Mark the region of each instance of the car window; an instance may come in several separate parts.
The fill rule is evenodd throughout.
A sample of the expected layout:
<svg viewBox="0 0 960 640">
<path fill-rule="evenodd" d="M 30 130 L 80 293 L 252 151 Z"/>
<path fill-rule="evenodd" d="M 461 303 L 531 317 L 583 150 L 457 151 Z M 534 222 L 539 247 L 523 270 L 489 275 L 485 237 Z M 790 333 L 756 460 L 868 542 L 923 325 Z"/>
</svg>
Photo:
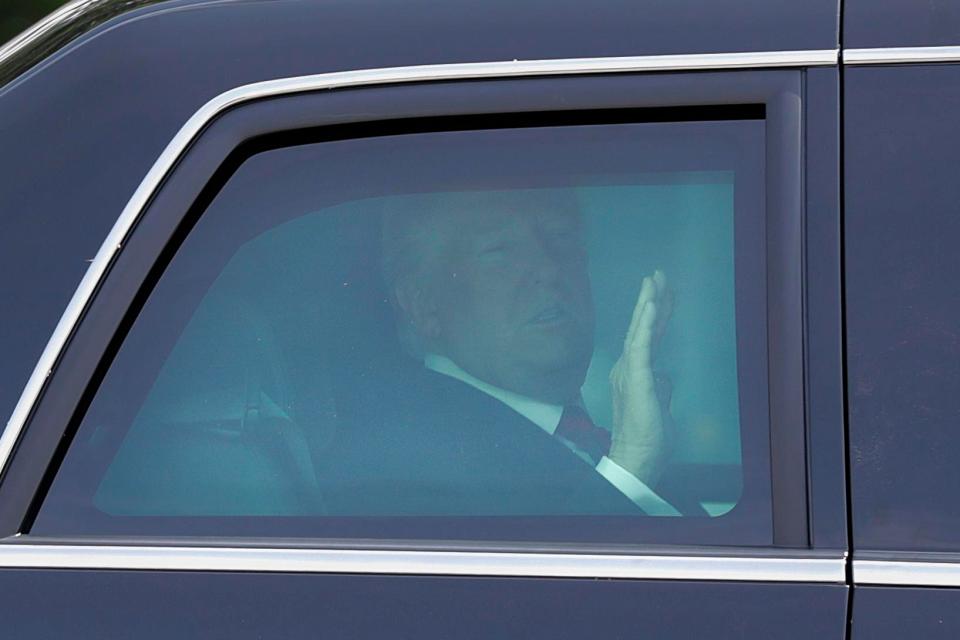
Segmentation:
<svg viewBox="0 0 960 640">
<path fill-rule="evenodd" d="M 253 153 L 220 187 L 151 291 L 85 414 L 31 531 L 36 534 L 249 535 L 332 537 L 588 540 L 768 544 L 772 542 L 765 319 L 764 122 L 747 119 L 701 122 L 660 122 L 433 132 L 297 144 Z"/>
</svg>

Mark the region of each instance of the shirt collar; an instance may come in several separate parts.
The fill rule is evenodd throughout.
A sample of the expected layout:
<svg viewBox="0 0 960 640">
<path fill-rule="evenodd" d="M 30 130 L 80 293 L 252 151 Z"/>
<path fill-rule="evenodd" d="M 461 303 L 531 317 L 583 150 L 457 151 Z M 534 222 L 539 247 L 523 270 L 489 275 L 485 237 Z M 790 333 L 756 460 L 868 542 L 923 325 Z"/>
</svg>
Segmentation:
<svg viewBox="0 0 960 640">
<path fill-rule="evenodd" d="M 436 354 L 427 354 L 424 359 L 425 367 L 436 372 L 459 380 L 500 401 L 538 426 L 549 434 L 553 435 L 560 421 L 563 411 L 563 406 L 546 403 L 496 387 L 476 378 L 465 371 L 449 358 Z"/>
</svg>

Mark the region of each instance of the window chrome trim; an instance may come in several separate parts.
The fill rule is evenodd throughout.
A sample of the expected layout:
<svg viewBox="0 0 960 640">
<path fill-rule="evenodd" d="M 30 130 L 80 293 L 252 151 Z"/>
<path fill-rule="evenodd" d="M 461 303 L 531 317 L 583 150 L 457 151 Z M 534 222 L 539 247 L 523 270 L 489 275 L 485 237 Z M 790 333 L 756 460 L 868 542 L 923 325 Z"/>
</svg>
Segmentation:
<svg viewBox="0 0 960 640">
<path fill-rule="evenodd" d="M 15 543 L 0 545 L 0 568 L 13 569 L 165 570 L 190 571 L 222 571 L 422 575 L 591 578 L 614 579 L 836 583 L 845 583 L 845 553 L 830 557 L 823 554 L 789 557 L 617 555 L 593 554 L 329 549 L 238 548 L 212 547 L 57 545 Z"/>
<path fill-rule="evenodd" d="M 91 7 L 103 2 L 103 0 L 73 0 L 52 12 L 0 47 L 0 65 L 10 58 L 61 25 L 71 20 L 85 12 Z"/>
<path fill-rule="evenodd" d="M 6 468 L 12 452 L 39 397 L 61 354 L 94 293 L 124 241 L 160 184 L 190 144 L 211 120 L 228 108 L 257 99 L 312 91 L 387 84 L 482 79 L 602 74 L 636 72 L 796 67 L 836 65 L 839 57 L 839 50 L 811 50 L 807 51 L 784 51 L 543 60 L 429 65 L 345 71 L 264 81 L 239 87 L 222 93 L 205 104 L 184 124 L 157 159 L 124 208 L 87 270 L 52 334 L 15 407 L 0 438 L 0 477 Z"/>
<path fill-rule="evenodd" d="M 960 61 L 960 46 L 934 46 L 932 47 L 876 48 L 845 49 L 842 53 L 843 64 L 848 65 L 893 64 Z"/>
<path fill-rule="evenodd" d="M 891 585 L 929 587 L 960 587 L 960 562 L 921 560 L 892 560 L 856 559 L 852 564 L 854 583 L 860 585 Z"/>
</svg>

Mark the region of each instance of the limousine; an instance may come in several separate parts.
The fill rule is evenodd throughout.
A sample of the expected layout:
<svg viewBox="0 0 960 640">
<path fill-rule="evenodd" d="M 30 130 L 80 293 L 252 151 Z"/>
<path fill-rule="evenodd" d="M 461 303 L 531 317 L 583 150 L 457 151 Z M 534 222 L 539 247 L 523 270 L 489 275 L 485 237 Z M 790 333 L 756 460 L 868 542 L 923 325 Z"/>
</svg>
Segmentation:
<svg viewBox="0 0 960 640">
<path fill-rule="evenodd" d="M 0 48 L 0 415 L 0 629 L 8 637 L 453 638 L 952 638 L 960 634 L 960 300 L 955 279 L 960 266 L 960 10 L 945 1 L 877 0 L 558 1 L 75 0 Z"/>
</svg>

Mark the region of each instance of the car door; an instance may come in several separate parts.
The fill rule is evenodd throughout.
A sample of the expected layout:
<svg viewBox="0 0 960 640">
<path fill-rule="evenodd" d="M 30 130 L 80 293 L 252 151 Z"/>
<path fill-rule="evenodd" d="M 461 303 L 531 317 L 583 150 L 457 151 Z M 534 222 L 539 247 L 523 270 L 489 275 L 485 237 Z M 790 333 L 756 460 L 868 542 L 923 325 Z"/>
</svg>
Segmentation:
<svg viewBox="0 0 960 640">
<path fill-rule="evenodd" d="M 960 130 L 955 104 L 958 98 L 957 31 L 960 20 L 954 6 L 932 4 L 851 2 L 846 24 L 850 49 L 845 53 L 845 208 L 852 504 L 855 591 L 852 629 L 854 638 L 893 638 L 908 632 L 931 638 L 956 636 L 960 624 L 955 613 L 958 591 L 956 485 L 958 383 L 956 330 L 959 310 L 952 274 L 958 264 L 954 246 L 960 232 L 956 219 L 956 144 Z"/>
<path fill-rule="evenodd" d="M 746 2 L 636 7 L 627 3 L 523 3 L 517 6 L 452 4 L 222 3 L 178 1 L 92 17 L 82 30 L 110 18 L 31 70 L 4 65 L 1 207 L 5 320 L 2 405 L 16 408 L 0 440 L 0 572 L 4 633 L 27 637 L 402 637 L 579 636 L 842 637 L 847 610 L 840 289 L 839 108 L 835 2 Z M 596 439 L 622 435 L 629 423 L 660 439 L 640 464 Z M 22 393 L 20 387 L 58 311 L 108 224 L 114 223 Z M 560 432 L 568 408 L 591 414 L 593 443 Z M 67 28 L 30 54 L 63 46 L 76 34 Z"/>
<path fill-rule="evenodd" d="M 587 60 L 401 68 L 270 81 L 236 89 L 211 102 L 188 121 L 131 199 L 68 313 L 73 332 L 6 468 L 2 504 L 6 540 L 0 549 L 8 628 L 23 636 L 65 635 L 80 628 L 96 635 L 149 637 L 264 636 L 334 636 L 648 635 L 660 637 L 843 637 L 846 611 L 844 514 L 839 355 L 836 68 L 650 74 L 640 59 L 616 69 Z M 672 355 L 677 456 L 654 491 L 684 517 L 668 517 L 596 496 L 569 502 L 560 457 L 537 457 L 538 430 L 528 431 L 531 448 L 511 452 L 526 436 L 515 430 L 491 445 L 478 425 L 498 434 L 506 413 L 473 419 L 473 403 L 487 402 L 458 382 L 443 393 L 405 386 L 413 375 L 383 290 L 385 217 L 469 208 L 505 213 L 508 225 L 535 213 L 551 224 L 569 202 L 588 223 L 597 346 L 614 345 L 593 360 L 603 380 L 622 343 L 641 274 L 669 262 L 677 279 L 677 341 L 662 348 Z M 539 282 L 560 278 L 551 265 L 531 267 L 529 248 L 501 276 L 521 271 Z M 483 268 L 499 263 L 520 236 L 510 235 L 480 252 Z M 399 419 L 408 403 L 441 407 L 442 421 Z M 592 403 L 589 372 L 582 401 Z M 466 222 L 448 237 L 473 233 Z M 343 437 L 361 444 L 337 450 Z"/>
</svg>

